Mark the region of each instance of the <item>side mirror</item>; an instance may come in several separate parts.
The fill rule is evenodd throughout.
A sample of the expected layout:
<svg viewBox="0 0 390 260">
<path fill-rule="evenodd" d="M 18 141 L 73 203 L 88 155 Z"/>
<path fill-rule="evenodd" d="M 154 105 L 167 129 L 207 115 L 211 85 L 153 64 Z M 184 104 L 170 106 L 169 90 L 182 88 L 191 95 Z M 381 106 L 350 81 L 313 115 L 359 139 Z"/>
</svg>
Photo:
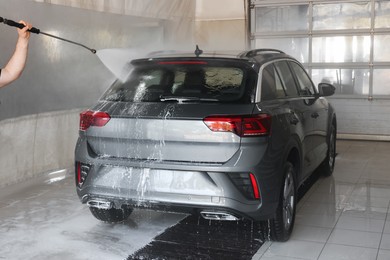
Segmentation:
<svg viewBox="0 0 390 260">
<path fill-rule="evenodd" d="M 336 89 L 332 84 L 326 83 L 319 83 L 318 85 L 319 95 L 322 96 L 330 96 L 334 95 Z"/>
</svg>

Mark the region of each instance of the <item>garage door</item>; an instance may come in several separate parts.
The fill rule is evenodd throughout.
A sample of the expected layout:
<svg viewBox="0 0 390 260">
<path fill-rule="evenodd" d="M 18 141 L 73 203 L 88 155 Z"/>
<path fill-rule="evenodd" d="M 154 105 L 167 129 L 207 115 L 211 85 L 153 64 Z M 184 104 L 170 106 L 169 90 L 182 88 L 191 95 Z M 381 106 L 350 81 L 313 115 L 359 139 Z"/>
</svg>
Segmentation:
<svg viewBox="0 0 390 260">
<path fill-rule="evenodd" d="M 329 99 L 337 111 L 339 137 L 371 139 L 383 139 L 390 140 L 390 48 L 387 47 L 390 40 L 390 1 L 300 1 L 288 0 L 270 1 L 252 0 L 250 8 L 251 48 L 278 48 L 295 57 L 304 64 L 316 85 L 321 82 L 329 82 L 336 86 L 336 94 Z"/>
</svg>

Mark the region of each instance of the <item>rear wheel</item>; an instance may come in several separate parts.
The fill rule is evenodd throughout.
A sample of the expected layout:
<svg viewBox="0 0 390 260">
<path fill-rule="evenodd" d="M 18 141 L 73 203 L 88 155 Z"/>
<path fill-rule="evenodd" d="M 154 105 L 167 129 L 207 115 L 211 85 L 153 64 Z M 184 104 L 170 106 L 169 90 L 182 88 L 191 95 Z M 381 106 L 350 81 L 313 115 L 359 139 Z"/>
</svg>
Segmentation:
<svg viewBox="0 0 390 260">
<path fill-rule="evenodd" d="M 320 166 L 321 173 L 325 176 L 331 176 L 333 172 L 335 163 L 336 151 L 336 127 L 334 123 L 332 123 L 329 133 L 327 142 L 328 146 L 327 156 Z"/>
<path fill-rule="evenodd" d="M 89 208 L 93 216 L 99 220 L 106 222 L 112 223 L 121 222 L 125 220 L 129 217 L 133 210 L 133 209 L 128 207 L 124 207 L 120 209 L 113 208 L 109 209 L 102 209 L 91 207 Z"/>
<path fill-rule="evenodd" d="M 284 179 L 279 200 L 279 202 L 274 218 L 269 220 L 270 234 L 270 238 L 275 241 L 283 242 L 288 240 L 292 232 L 294 224 L 295 219 L 296 205 L 296 192 L 295 171 L 293 165 L 289 162 L 287 162 L 285 168 L 284 175 Z"/>
</svg>

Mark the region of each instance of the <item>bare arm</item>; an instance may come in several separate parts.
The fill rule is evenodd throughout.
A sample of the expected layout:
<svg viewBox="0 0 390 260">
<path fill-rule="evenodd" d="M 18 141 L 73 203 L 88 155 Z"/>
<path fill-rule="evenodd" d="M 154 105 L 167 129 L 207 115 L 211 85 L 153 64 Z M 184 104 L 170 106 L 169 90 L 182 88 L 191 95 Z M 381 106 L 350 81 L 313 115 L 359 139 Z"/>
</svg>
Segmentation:
<svg viewBox="0 0 390 260">
<path fill-rule="evenodd" d="M 26 26 L 22 29 L 17 29 L 19 36 L 16 45 L 15 51 L 6 66 L 1 70 L 0 81 L 0 88 L 6 85 L 19 78 L 25 66 L 28 52 L 28 46 L 30 34 L 27 30 L 33 26 L 23 21 L 19 21 Z"/>
</svg>

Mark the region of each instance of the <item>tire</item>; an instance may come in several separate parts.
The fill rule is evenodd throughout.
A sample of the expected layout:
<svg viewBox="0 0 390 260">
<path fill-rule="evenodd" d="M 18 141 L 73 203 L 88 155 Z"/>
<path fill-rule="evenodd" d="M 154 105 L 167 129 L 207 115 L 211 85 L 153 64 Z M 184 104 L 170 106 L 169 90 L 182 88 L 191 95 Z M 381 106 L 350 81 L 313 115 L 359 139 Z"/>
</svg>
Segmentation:
<svg viewBox="0 0 390 260">
<path fill-rule="evenodd" d="M 336 131 L 336 127 L 334 123 L 332 123 L 329 130 L 329 134 L 327 139 L 328 149 L 326 157 L 320 166 L 320 170 L 324 177 L 325 176 L 331 176 L 333 172 L 335 164 L 336 150 L 336 136 L 337 132 Z"/>
<path fill-rule="evenodd" d="M 296 180 L 295 178 L 296 174 L 293 166 L 290 162 L 286 162 L 284 173 L 284 177 L 279 198 L 279 202 L 274 218 L 269 220 L 270 236 L 271 240 L 276 241 L 283 242 L 288 240 L 292 232 L 294 224 L 295 219 L 297 196 Z"/>
<path fill-rule="evenodd" d="M 93 216 L 99 220 L 106 222 L 113 223 L 121 222 L 127 220 L 131 213 L 132 213 L 133 209 L 128 207 L 124 207 L 120 209 L 113 208 L 109 209 L 101 209 L 97 208 L 91 207 L 89 208 Z"/>
</svg>

